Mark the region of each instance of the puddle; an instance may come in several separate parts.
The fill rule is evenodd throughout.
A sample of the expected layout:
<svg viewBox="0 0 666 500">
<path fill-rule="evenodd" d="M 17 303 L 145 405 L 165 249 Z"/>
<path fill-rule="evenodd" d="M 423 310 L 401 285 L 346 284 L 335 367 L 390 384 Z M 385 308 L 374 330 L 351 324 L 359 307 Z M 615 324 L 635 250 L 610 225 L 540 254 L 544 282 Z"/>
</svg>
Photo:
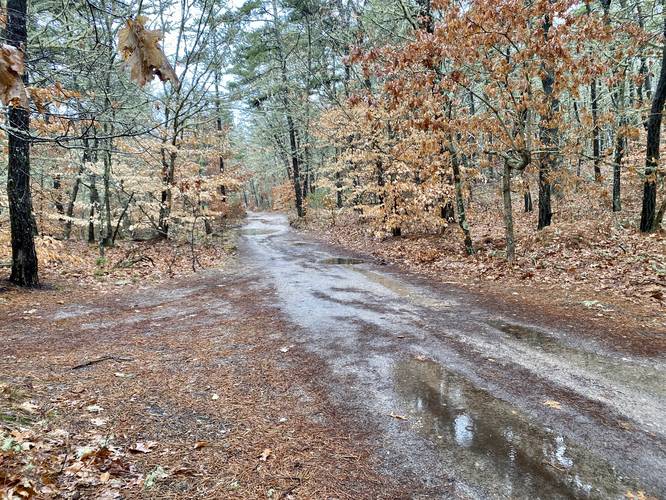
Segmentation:
<svg viewBox="0 0 666 500">
<path fill-rule="evenodd" d="M 533 346 L 542 347 L 554 347 L 560 345 L 560 342 L 554 338 L 547 335 L 535 329 L 521 325 L 502 321 L 491 320 L 493 321 L 487 321 L 487 324 L 499 330 L 516 339 L 521 340 Z"/>
<path fill-rule="evenodd" d="M 456 306 L 457 302 L 450 299 L 438 299 L 434 297 L 430 297 L 420 293 L 412 287 L 405 286 L 402 282 L 379 273 L 362 269 L 355 270 L 364 276 L 369 280 L 383 287 L 401 297 L 407 298 L 412 302 L 425 307 L 443 310 Z"/>
<path fill-rule="evenodd" d="M 259 235 L 267 235 L 276 234 L 279 232 L 275 230 L 265 229 L 244 229 L 240 231 L 240 234 L 248 236 Z"/>
<path fill-rule="evenodd" d="M 318 261 L 320 264 L 335 265 L 355 265 L 364 263 L 366 261 L 360 260 L 362 259 L 348 258 L 335 257 L 331 258 L 322 259 Z"/>
<path fill-rule="evenodd" d="M 447 371 L 437 363 L 411 359 L 397 363 L 394 369 L 395 389 L 409 408 L 408 418 L 417 431 L 436 444 L 444 469 L 453 471 L 469 484 L 479 485 L 485 495 L 502 498 L 609 498 L 622 497 L 627 490 L 638 490 L 637 485 L 621 477 L 613 466 L 567 438 L 532 422 L 509 404 L 493 397 L 458 374 Z"/>
<path fill-rule="evenodd" d="M 639 391 L 649 391 L 660 397 L 666 397 L 666 373 L 656 367 L 645 366 L 622 359 L 621 369 L 619 369 L 618 360 L 599 353 L 568 346 L 559 339 L 537 329 L 518 324 L 500 320 L 492 320 L 485 322 L 490 326 L 525 345 L 540 352 L 557 357 L 559 359 L 565 359 L 571 364 L 584 369 L 588 377 L 596 377 L 601 376 L 616 383 L 632 387 Z"/>
</svg>

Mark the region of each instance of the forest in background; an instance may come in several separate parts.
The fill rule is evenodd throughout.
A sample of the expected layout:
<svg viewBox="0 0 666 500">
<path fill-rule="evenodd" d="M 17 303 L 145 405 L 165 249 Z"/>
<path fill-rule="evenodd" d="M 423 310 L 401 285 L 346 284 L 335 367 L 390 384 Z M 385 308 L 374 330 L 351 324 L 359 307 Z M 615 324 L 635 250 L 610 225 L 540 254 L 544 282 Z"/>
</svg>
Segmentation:
<svg viewBox="0 0 666 500">
<path fill-rule="evenodd" d="M 109 274 L 109 268 L 154 260 L 142 254 L 167 242 L 180 244 L 192 270 L 201 267 L 194 247 L 211 245 L 246 208 L 294 211 L 296 225 L 377 241 L 421 237 L 418 260 L 430 262 L 473 255 L 493 262 L 517 262 L 525 275 L 544 266 L 534 251 L 557 256 L 576 246 L 575 259 L 624 260 L 635 291 L 662 302 L 663 263 L 664 170 L 659 161 L 662 112 L 666 95 L 665 8 L 661 1 L 432 1 L 310 0 L 226 2 L 207 0 L 143 2 L 65 2 L 12 0 L 7 2 L 3 44 L 7 123 L 2 130 L 8 187 L 1 202 L 2 264 L 12 268 L 11 281 L 30 286 L 38 283 L 38 255 L 48 269 L 95 263 L 97 275 Z M 122 250 L 113 266 L 107 266 L 106 250 L 128 241 L 152 243 Z M 26 98 L 12 94 L 17 77 L 25 83 Z M 17 73 L 11 58 L 25 54 L 25 63 Z M 127 33 L 138 34 L 137 43 L 128 45 Z"/>
</svg>

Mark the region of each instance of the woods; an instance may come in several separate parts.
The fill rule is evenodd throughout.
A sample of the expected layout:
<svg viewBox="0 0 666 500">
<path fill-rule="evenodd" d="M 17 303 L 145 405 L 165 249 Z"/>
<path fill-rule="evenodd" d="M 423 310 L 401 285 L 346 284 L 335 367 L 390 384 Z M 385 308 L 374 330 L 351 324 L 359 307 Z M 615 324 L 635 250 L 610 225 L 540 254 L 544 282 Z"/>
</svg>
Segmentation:
<svg viewBox="0 0 666 500">
<path fill-rule="evenodd" d="M 655 207 L 663 204 L 663 170 L 658 165 L 658 123 L 661 116 L 659 77 L 662 65 L 664 9 L 660 2 L 544 1 L 528 2 L 396 2 L 379 4 L 359 2 L 286 2 L 282 11 L 251 3 L 256 15 L 280 26 L 282 35 L 271 48 L 261 46 L 264 26 L 247 32 L 244 51 L 248 56 L 233 70 L 243 78 L 234 84 L 252 93 L 252 105 L 256 107 L 252 140 L 269 150 L 251 163 L 262 191 L 253 201 L 263 207 L 270 198 L 279 206 L 294 206 L 299 216 L 304 214 L 301 203 L 317 208 L 327 204 L 353 209 L 381 235 L 433 233 L 455 219 L 462 228 L 458 236 L 471 254 L 469 233 L 474 233 L 474 193 L 496 185 L 505 232 L 505 258 L 513 260 L 515 249 L 512 221 L 518 195 L 524 199 L 526 211 L 532 211 L 532 189 L 537 194 L 535 229 L 540 230 L 558 222 L 557 205 L 584 202 L 621 214 L 645 234 L 660 229 L 663 218 Z M 284 91 L 272 92 L 273 68 L 280 68 L 281 81 L 290 70 L 294 84 L 285 102 Z M 295 129 L 272 118 L 280 107 L 301 118 Z M 307 38 L 315 11 L 321 37 Z M 622 203 L 624 197 L 642 200 L 642 208 Z M 280 158 L 288 158 L 303 168 L 297 173 Z M 296 194 L 289 196 L 283 183 L 293 183 Z M 636 187 L 643 183 L 642 196 Z"/>
<path fill-rule="evenodd" d="M 0 3 L 0 334 L 0 498 L 255 498 L 259 499 L 400 498 L 597 498 L 646 500 L 666 497 L 666 179 L 663 113 L 666 107 L 666 0 L 5 0 Z"/>
<path fill-rule="evenodd" d="M 52 20 L 50 2 L 7 3 L 5 59 L 7 87 L 7 205 L 12 237 L 12 282 L 30 287 L 38 283 L 36 250 L 42 237 L 83 238 L 107 248 L 119 239 L 172 238 L 213 234 L 227 215 L 243 206 L 293 208 L 299 218 L 328 206 L 353 211 L 371 226 L 376 237 L 437 233 L 455 222 L 460 233 L 445 232 L 474 254 L 475 219 L 495 216 L 479 212 L 476 193 L 489 202 L 488 186 L 496 190 L 504 236 L 504 257 L 511 262 L 516 256 L 515 211 L 520 204 L 528 214 L 536 207 L 535 231 L 558 222 L 558 206 L 590 203 L 611 210 L 644 233 L 660 230 L 665 210 L 664 173 L 659 163 L 661 120 L 664 103 L 664 9 L 660 2 L 565 1 L 503 2 L 403 1 L 378 4 L 352 1 L 247 2 L 239 6 L 211 0 L 125 6 L 121 4 L 70 6 Z M 26 85 L 23 98 L 14 83 L 19 77 Z M 624 202 L 641 198 L 641 208 Z"/>
<path fill-rule="evenodd" d="M 39 284 L 37 255 L 48 262 L 67 256 L 53 254 L 54 243 L 81 240 L 98 245 L 100 258 L 104 260 L 104 249 L 124 241 L 165 238 L 195 244 L 214 232 L 223 233 L 223 219 L 240 205 L 236 189 L 244 175 L 232 159 L 230 140 L 232 124 L 228 98 L 220 94 L 219 84 L 229 53 L 228 40 L 238 27 L 238 16 L 216 2 L 179 2 L 132 6 L 117 2 L 56 6 L 50 2 L 9 2 L 6 8 L 2 79 L 7 116 L 4 130 L 6 175 L 5 201 L 1 202 L 3 243 L 11 239 L 11 282 L 28 288 Z"/>
</svg>

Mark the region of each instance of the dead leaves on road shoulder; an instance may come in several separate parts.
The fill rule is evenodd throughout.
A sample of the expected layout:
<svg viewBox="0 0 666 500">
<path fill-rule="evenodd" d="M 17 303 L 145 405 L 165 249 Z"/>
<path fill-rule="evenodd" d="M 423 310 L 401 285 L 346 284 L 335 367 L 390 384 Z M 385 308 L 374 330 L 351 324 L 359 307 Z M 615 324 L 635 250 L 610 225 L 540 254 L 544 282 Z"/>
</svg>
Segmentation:
<svg viewBox="0 0 666 500">
<path fill-rule="evenodd" d="M 162 37 L 161 31 L 155 30 L 149 30 L 145 28 L 147 17 L 139 16 L 134 20 L 127 20 L 126 26 L 119 31 L 118 38 L 119 51 L 126 64 L 130 69 L 130 78 L 142 86 L 152 80 L 155 75 L 162 81 L 170 80 L 173 85 L 178 85 L 178 79 L 176 74 L 159 44 Z"/>
</svg>

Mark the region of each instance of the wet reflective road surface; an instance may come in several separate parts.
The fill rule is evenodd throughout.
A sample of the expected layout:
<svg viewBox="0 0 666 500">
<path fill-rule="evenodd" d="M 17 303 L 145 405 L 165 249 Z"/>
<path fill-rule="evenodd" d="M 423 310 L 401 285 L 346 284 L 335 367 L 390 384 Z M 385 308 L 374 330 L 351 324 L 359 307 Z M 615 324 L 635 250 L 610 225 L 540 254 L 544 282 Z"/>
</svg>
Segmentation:
<svg viewBox="0 0 666 500">
<path fill-rule="evenodd" d="M 241 234 L 240 263 L 245 273 L 252 274 L 295 328 L 284 341 L 317 357 L 324 368 L 321 382 L 339 407 L 373 433 L 386 473 L 419 481 L 427 498 L 623 498 L 627 492 L 644 492 L 657 498 L 666 498 L 666 361 L 662 358 L 643 358 L 613 351 L 597 342 L 585 340 L 571 331 L 553 331 L 511 315 L 507 317 L 477 305 L 478 299 L 462 290 L 389 271 L 381 266 L 311 241 L 290 229 L 284 215 L 251 214 Z"/>
</svg>

